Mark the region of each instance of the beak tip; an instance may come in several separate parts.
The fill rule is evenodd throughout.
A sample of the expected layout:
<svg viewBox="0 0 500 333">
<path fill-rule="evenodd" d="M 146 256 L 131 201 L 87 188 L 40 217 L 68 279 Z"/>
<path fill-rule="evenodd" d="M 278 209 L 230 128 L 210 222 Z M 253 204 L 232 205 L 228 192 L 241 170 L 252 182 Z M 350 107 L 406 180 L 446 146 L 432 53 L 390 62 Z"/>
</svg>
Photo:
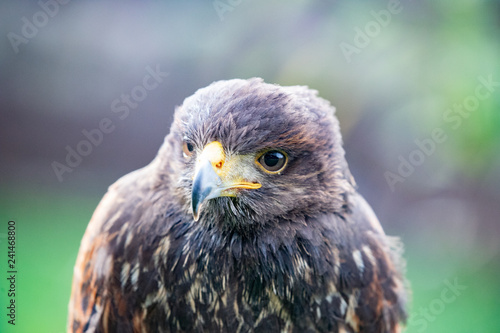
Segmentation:
<svg viewBox="0 0 500 333">
<path fill-rule="evenodd" d="M 196 223 L 199 219 L 199 211 L 197 210 L 193 210 L 193 218 Z"/>
<path fill-rule="evenodd" d="M 192 205 L 192 212 L 193 218 L 195 222 L 199 220 L 200 207 L 201 205 L 197 203 Z"/>
</svg>

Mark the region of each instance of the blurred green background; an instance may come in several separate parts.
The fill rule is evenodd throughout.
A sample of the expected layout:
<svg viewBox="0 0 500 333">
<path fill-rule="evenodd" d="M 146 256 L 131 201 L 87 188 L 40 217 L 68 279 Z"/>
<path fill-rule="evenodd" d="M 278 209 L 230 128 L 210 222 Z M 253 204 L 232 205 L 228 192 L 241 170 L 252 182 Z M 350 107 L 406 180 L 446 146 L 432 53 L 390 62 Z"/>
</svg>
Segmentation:
<svg viewBox="0 0 500 333">
<path fill-rule="evenodd" d="M 92 213 L 108 186 L 121 176 L 151 161 L 170 127 L 174 107 L 199 88 L 220 79 L 259 77 L 283 85 L 308 85 L 337 107 L 349 162 L 361 192 L 372 205 L 388 234 L 401 236 L 406 246 L 407 272 L 414 293 L 406 332 L 500 332 L 500 224 L 500 3 L 495 1 L 260 1 L 216 1 L 72 2 L 65 4 L 44 0 L 40 2 L 1 2 L 0 11 L 0 131 L 0 332 L 64 332 L 73 268 L 81 238 Z M 54 161 L 64 164 L 68 146 L 74 150 L 85 137 L 82 131 L 96 129 L 103 118 L 109 118 L 115 127 L 71 172 L 64 172 L 59 180 L 52 166 Z M 7 220 L 17 221 L 17 325 L 7 325 Z M 169 74 L 145 96 L 139 94 L 148 66 Z M 128 114 L 113 112 L 114 101 L 135 92 L 136 99 Z M 429 141 L 438 130 L 440 140 Z"/>
</svg>

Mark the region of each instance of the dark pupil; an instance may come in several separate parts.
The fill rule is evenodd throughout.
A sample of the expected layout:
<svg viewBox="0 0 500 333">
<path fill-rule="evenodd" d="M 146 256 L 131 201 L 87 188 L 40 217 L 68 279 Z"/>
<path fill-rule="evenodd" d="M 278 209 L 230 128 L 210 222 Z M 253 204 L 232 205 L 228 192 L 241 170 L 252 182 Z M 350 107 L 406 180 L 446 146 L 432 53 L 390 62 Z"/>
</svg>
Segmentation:
<svg viewBox="0 0 500 333">
<path fill-rule="evenodd" d="M 193 145 L 191 143 L 187 143 L 187 150 L 190 152 L 194 151 L 193 150 Z"/>
<path fill-rule="evenodd" d="M 270 167 L 275 167 L 284 156 L 279 152 L 270 152 L 266 154 L 265 153 L 264 160 L 265 164 Z"/>
</svg>

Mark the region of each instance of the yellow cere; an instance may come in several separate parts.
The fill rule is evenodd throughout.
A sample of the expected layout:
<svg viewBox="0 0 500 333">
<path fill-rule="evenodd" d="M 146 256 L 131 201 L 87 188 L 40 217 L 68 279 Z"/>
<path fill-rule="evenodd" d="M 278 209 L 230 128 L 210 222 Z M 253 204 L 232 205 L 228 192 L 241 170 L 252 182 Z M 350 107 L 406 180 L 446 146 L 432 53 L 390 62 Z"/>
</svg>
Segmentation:
<svg viewBox="0 0 500 333">
<path fill-rule="evenodd" d="M 209 160 L 214 170 L 221 179 L 228 191 L 224 195 L 232 196 L 233 192 L 229 189 L 239 188 L 250 189 L 257 189 L 263 186 L 256 182 L 250 182 L 247 180 L 255 179 L 255 174 L 253 171 L 253 166 L 248 163 L 254 159 L 250 156 L 246 155 L 238 155 L 226 156 L 224 149 L 221 143 L 217 141 L 213 141 L 205 146 L 198 162 L 205 160 Z"/>
<path fill-rule="evenodd" d="M 213 141 L 205 146 L 201 155 L 200 156 L 199 161 L 205 160 L 209 160 L 214 168 L 216 172 L 221 169 L 225 161 L 225 155 L 223 147 L 221 143 L 217 141 Z"/>
</svg>

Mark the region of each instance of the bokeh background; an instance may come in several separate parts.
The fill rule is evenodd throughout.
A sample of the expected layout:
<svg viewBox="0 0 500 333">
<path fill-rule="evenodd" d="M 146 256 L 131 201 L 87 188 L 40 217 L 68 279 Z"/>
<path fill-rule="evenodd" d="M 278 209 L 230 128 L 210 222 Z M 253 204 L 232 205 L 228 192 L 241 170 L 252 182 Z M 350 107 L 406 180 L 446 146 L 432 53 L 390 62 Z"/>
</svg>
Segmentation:
<svg viewBox="0 0 500 333">
<path fill-rule="evenodd" d="M 407 274 L 414 292 L 407 332 L 498 332 L 500 327 L 500 249 L 499 245 L 500 229 L 500 4 L 496 1 L 264 1 L 260 0 L 107 2 L 42 0 L 38 2 L 0 2 L 0 309 L 0 332 L 64 332 L 73 267 L 81 238 L 92 213 L 108 186 L 121 176 L 151 162 L 169 129 L 174 107 L 198 89 L 220 79 L 259 77 L 283 85 L 308 85 L 337 107 L 349 163 L 362 193 L 372 205 L 388 234 L 401 236 L 406 246 Z M 8 219 L 17 222 L 17 326 L 7 325 L 6 310 L 6 232 Z M 63 172 L 59 179 L 53 169 L 54 161 L 66 165 L 67 146 L 74 150 L 85 138 L 83 131 L 96 129 L 104 118 L 109 118 L 114 128 L 70 171 Z M 140 90 L 149 69 L 162 72 L 156 89 Z M 123 107 L 122 94 L 134 95 L 128 114 L 114 112 L 112 105 Z"/>
</svg>

